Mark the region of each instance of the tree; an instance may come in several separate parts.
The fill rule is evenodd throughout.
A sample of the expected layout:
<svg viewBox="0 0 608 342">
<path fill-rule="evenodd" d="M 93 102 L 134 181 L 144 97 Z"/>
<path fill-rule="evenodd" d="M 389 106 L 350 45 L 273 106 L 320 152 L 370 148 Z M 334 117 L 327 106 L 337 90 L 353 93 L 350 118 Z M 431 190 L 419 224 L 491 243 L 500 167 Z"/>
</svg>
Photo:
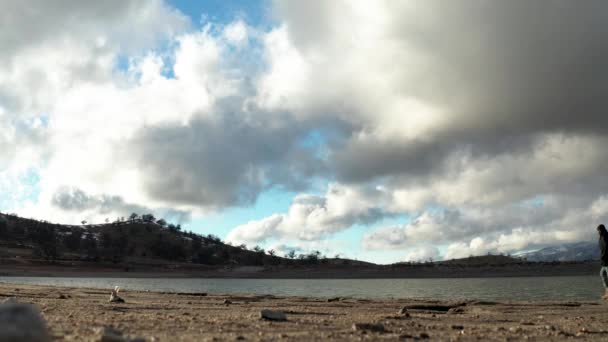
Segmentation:
<svg viewBox="0 0 608 342">
<path fill-rule="evenodd" d="M 8 236 L 8 224 L 7 220 L 3 217 L 0 216 L 0 237 L 4 237 Z"/>
<path fill-rule="evenodd" d="M 271 249 L 267 251 L 268 255 L 272 257 L 274 257 L 276 253 L 274 249 Z"/>
<path fill-rule="evenodd" d="M 47 225 L 43 225 L 36 228 L 30 232 L 30 237 L 34 243 L 38 244 L 34 250 L 35 254 L 44 258 L 48 260 L 56 260 L 59 256 L 59 251 L 57 247 L 57 238 L 54 226 Z"/>
<path fill-rule="evenodd" d="M 193 236 L 191 242 L 191 246 L 192 250 L 194 253 L 198 251 L 202 246 L 202 242 L 199 236 Z"/>
<path fill-rule="evenodd" d="M 296 258 L 296 254 L 295 250 L 290 250 L 286 255 L 286 257 L 290 259 L 294 259 Z"/>
<path fill-rule="evenodd" d="M 84 220 L 80 222 L 83 224 L 81 225 L 85 225 L 88 223 L 86 222 L 88 221 Z"/>
<path fill-rule="evenodd" d="M 88 257 L 97 259 L 98 257 L 97 241 L 93 235 L 94 234 L 88 233 L 82 241 L 82 248 Z"/>
<path fill-rule="evenodd" d="M 133 213 L 129 216 L 129 220 L 133 222 L 138 219 L 139 215 L 137 213 Z"/>
<path fill-rule="evenodd" d="M 155 218 L 153 214 L 149 213 L 150 214 L 145 214 L 141 217 L 144 222 L 146 222 L 151 223 L 155 221 Z"/>
<path fill-rule="evenodd" d="M 165 227 L 167 224 L 167 222 L 162 218 L 159 219 L 155 222 L 162 227 Z"/>
<path fill-rule="evenodd" d="M 78 251 L 80 247 L 83 231 L 79 229 L 74 229 L 68 234 L 64 235 L 63 242 L 66 248 L 71 251 Z"/>
<path fill-rule="evenodd" d="M 263 253 L 264 251 L 265 250 L 258 245 L 257 245 L 253 248 L 253 252 L 254 251 L 258 253 Z"/>
</svg>

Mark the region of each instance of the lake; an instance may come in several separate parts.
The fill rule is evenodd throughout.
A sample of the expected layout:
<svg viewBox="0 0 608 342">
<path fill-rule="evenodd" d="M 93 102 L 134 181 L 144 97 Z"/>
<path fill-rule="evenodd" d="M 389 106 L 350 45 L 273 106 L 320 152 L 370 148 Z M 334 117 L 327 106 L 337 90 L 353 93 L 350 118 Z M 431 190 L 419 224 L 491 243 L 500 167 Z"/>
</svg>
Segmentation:
<svg viewBox="0 0 608 342">
<path fill-rule="evenodd" d="M 110 289 L 118 285 L 124 290 L 139 290 L 185 292 L 204 292 L 222 294 L 265 294 L 281 296 L 379 298 L 413 298 L 450 300 L 473 299 L 498 301 L 503 300 L 594 301 L 598 300 L 603 291 L 599 276 L 570 276 L 564 277 L 455 278 L 447 279 L 201 279 L 133 278 L 74 278 L 52 277 L 0 277 L 1 283 L 100 288 Z"/>
</svg>

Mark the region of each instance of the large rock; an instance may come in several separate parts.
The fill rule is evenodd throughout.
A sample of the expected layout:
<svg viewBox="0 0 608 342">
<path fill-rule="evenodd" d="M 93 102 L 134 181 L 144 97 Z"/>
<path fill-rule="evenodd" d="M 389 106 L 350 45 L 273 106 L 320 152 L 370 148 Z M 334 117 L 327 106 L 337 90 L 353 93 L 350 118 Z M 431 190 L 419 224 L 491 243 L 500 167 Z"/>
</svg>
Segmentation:
<svg viewBox="0 0 608 342">
<path fill-rule="evenodd" d="M 31 304 L 13 303 L 8 303 L 0 304 L 0 341 L 23 342 L 46 342 L 51 340 L 47 330 L 45 322 L 37 308 Z"/>
<path fill-rule="evenodd" d="M 285 321 L 288 319 L 283 311 L 275 311 L 266 309 L 262 309 L 260 313 L 260 317 L 263 319 L 275 321 Z"/>
<path fill-rule="evenodd" d="M 353 331 L 361 331 L 382 332 L 386 332 L 386 331 L 385 327 L 381 324 L 365 323 L 354 323 L 352 327 Z"/>
</svg>

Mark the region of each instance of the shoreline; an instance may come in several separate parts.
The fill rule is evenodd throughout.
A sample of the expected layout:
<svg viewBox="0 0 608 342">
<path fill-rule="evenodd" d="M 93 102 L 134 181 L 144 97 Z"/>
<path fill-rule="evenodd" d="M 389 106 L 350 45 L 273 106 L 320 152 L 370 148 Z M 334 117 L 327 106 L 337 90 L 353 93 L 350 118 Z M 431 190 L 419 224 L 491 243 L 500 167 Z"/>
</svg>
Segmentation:
<svg viewBox="0 0 608 342">
<path fill-rule="evenodd" d="M 486 301 L 449 301 L 406 299 L 376 299 L 293 297 L 262 295 L 246 295 L 131 291 L 127 289 L 119 292 L 125 303 L 112 304 L 108 302 L 110 289 L 59 287 L 8 284 L 0 283 L 0 300 L 13 297 L 19 302 L 34 304 L 40 309 L 54 340 L 98 341 L 101 330 L 108 326 L 131 338 L 140 337 L 148 341 L 264 340 L 299 341 L 322 340 L 399 340 L 408 339 L 455 340 L 564 340 L 574 338 L 586 340 L 604 340 L 608 338 L 608 311 L 605 304 L 599 301 L 490 302 Z M 287 320 L 283 322 L 262 320 L 259 316 L 262 309 L 279 310 L 285 314 Z"/>
<path fill-rule="evenodd" d="M 449 278 L 489 278 L 573 276 L 596 276 L 601 268 L 596 263 L 564 264 L 552 264 L 506 265 L 470 266 L 466 267 L 442 266 L 393 267 L 389 266 L 331 267 L 327 266 L 297 267 L 257 266 L 191 268 L 176 266 L 170 268 L 152 267 L 137 265 L 82 265 L 74 266 L 54 264 L 42 265 L 0 265 L 0 276 L 9 277 L 13 276 L 36 277 L 111 278 L 185 278 L 268 279 L 426 279 Z"/>
</svg>

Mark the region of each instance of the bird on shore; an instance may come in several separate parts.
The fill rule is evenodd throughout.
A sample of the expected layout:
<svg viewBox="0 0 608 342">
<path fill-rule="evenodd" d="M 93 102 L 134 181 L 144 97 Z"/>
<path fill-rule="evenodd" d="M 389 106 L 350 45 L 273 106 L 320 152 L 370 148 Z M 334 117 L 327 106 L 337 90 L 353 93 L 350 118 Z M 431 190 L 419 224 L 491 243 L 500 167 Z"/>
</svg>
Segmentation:
<svg viewBox="0 0 608 342">
<path fill-rule="evenodd" d="M 120 290 L 119 286 L 115 286 L 115 287 L 111 292 L 110 301 L 108 302 L 113 303 L 123 303 L 125 302 L 122 298 L 118 296 L 118 293 Z"/>
</svg>

